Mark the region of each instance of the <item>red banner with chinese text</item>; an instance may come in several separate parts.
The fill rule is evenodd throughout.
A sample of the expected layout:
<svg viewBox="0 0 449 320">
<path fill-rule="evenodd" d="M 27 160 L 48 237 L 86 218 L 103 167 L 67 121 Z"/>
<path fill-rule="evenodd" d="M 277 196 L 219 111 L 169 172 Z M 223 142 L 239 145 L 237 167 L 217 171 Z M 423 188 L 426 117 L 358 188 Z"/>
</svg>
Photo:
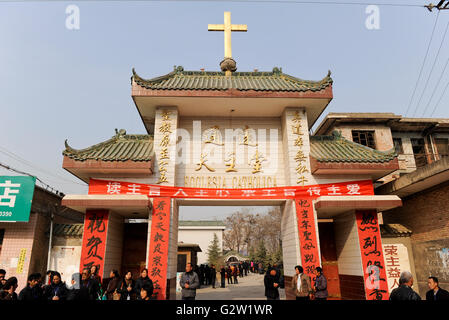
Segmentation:
<svg viewBox="0 0 449 320">
<path fill-rule="evenodd" d="M 315 267 L 321 266 L 318 248 L 315 214 L 311 197 L 295 198 L 296 212 L 297 217 L 299 240 L 300 238 L 302 267 L 304 268 L 304 272 L 310 276 L 313 280 Z"/>
<path fill-rule="evenodd" d="M 265 188 L 229 189 L 197 188 L 179 187 L 155 185 L 144 184 L 129 182 L 91 179 L 89 183 L 89 189 L 88 194 L 93 194 L 128 195 L 133 194 L 146 195 L 150 197 L 189 198 L 224 199 L 290 199 L 306 197 L 334 196 L 374 195 L 373 185 L 371 180 L 354 181 L 337 183 L 303 186 L 296 186 Z"/>
<path fill-rule="evenodd" d="M 388 287 L 382 247 L 380 230 L 377 213 L 375 210 L 368 210 L 364 211 L 356 211 L 356 217 L 358 234 L 361 253 L 362 265 L 365 284 L 365 292 L 367 300 L 388 300 L 389 298 Z"/>
<path fill-rule="evenodd" d="M 167 271 L 169 247 L 170 214 L 170 208 L 171 202 L 170 198 L 155 198 L 153 204 L 153 211 L 151 223 L 150 244 L 148 263 L 149 275 L 153 282 L 154 289 L 153 296 L 160 300 L 166 299 L 167 275 Z"/>
<path fill-rule="evenodd" d="M 85 269 L 89 269 L 90 270 L 92 266 L 97 266 L 97 275 L 101 276 L 103 272 L 104 264 L 105 248 L 108 224 L 108 210 L 87 210 L 85 215 L 82 248 L 80 266 L 80 272 Z"/>
</svg>

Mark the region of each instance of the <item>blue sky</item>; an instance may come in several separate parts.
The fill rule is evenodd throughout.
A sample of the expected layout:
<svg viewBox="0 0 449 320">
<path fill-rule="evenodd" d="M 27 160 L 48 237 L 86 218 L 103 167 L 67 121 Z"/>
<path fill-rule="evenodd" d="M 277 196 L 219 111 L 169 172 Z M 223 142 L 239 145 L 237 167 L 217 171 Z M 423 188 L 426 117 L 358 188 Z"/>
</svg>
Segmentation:
<svg viewBox="0 0 449 320">
<path fill-rule="evenodd" d="M 348 6 L 304 4 L 197 2 L 136 2 L 124 1 L 88 3 L 87 2 L 50 2 L 0 3 L 0 115 L 2 138 L 0 142 L 0 161 L 36 175 L 49 184 L 66 193 L 85 193 L 86 189 L 72 176 L 61 168 L 65 138 L 74 148 L 83 148 L 110 138 L 114 133 L 114 128 L 124 128 L 130 133 L 146 132 L 130 96 L 130 79 L 132 66 L 143 77 L 149 78 L 170 72 L 174 65 L 182 65 L 187 70 L 218 70 L 223 54 L 223 33 L 207 32 L 207 23 L 223 23 L 223 11 L 232 11 L 232 23 L 248 25 L 248 33 L 232 33 L 233 53 L 239 71 L 265 70 L 270 72 L 274 66 L 282 67 L 284 73 L 306 79 L 315 80 L 322 79 L 330 68 L 334 82 L 334 98 L 325 112 L 391 112 L 404 115 L 418 75 L 437 13 L 423 8 L 380 6 L 380 30 L 365 29 L 365 6 Z M 449 12 L 442 11 L 417 94 L 421 94 L 444 31 L 449 21 Z M 449 42 L 446 38 L 433 74 L 416 115 L 420 117 L 440 72 L 449 56 Z M 80 7 L 80 30 L 68 30 L 65 26 L 67 5 L 74 3 Z M 447 105 L 449 91 L 433 117 L 449 117 Z M 32 163 L 32 167 L 15 160 L 1 152 L 6 150 L 10 151 Z M 449 69 L 444 76 L 436 95 L 438 98 L 449 78 Z M 389 3 L 411 3 L 407 1 L 389 0 Z M 11 174 L 5 170 L 0 170 L 0 174 Z"/>
</svg>

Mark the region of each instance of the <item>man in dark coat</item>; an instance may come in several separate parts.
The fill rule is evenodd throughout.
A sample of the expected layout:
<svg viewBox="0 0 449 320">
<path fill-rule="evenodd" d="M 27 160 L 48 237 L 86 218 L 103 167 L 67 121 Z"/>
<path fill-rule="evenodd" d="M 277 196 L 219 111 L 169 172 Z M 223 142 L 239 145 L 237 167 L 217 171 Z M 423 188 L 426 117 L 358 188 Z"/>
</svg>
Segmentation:
<svg viewBox="0 0 449 320">
<path fill-rule="evenodd" d="M 265 291 L 265 295 L 267 298 L 267 300 L 279 300 L 279 275 L 276 270 L 277 269 L 271 268 L 269 268 L 264 278 Z"/>
<path fill-rule="evenodd" d="M 18 296 L 16 292 L 14 291 L 17 289 L 18 285 L 18 281 L 16 277 L 12 277 L 7 280 L 2 289 L 0 289 L 0 300 L 9 300 L 14 301 L 18 300 Z"/>
<path fill-rule="evenodd" d="M 40 285 L 41 275 L 37 273 L 32 273 L 28 278 L 28 282 L 27 286 L 23 289 L 21 291 L 18 298 L 19 300 L 28 301 L 35 301 L 42 300 L 43 295 L 41 286 Z"/>
<path fill-rule="evenodd" d="M 421 300 L 421 297 L 412 289 L 413 281 L 413 277 L 411 273 L 407 271 L 405 271 L 401 273 L 399 281 L 399 287 L 394 289 L 391 293 L 389 299 L 394 301 L 407 300 L 413 301 L 417 301 Z"/>
<path fill-rule="evenodd" d="M 227 266 L 226 270 L 227 276 L 227 280 L 228 284 L 233 284 L 232 275 L 232 268 L 231 270 L 230 266 Z"/>
<path fill-rule="evenodd" d="M 213 287 L 215 290 L 216 276 L 216 271 L 217 273 L 215 265 L 212 264 L 210 270 L 210 281 L 212 285 L 212 289 Z"/>
<path fill-rule="evenodd" d="M 237 265 L 239 272 L 239 276 L 242 277 L 243 277 L 243 265 L 241 261 L 240 261 L 238 265 Z"/>
<path fill-rule="evenodd" d="M 430 290 L 426 293 L 426 300 L 431 301 L 445 300 L 449 300 L 449 292 L 439 287 L 438 278 L 432 276 L 428 278 L 428 285 Z"/>
<path fill-rule="evenodd" d="M 195 300 L 196 294 L 196 290 L 199 286 L 199 280 L 198 276 L 193 270 L 191 263 L 187 263 L 186 267 L 186 271 L 182 275 L 179 283 L 181 287 L 182 300 Z"/>
</svg>

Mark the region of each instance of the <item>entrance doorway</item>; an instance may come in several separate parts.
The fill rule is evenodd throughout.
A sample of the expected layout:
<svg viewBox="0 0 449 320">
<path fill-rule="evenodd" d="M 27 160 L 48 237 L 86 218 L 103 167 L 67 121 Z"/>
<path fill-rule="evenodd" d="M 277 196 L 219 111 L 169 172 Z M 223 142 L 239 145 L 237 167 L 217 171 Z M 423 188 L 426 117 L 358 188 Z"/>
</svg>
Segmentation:
<svg viewBox="0 0 449 320">
<path fill-rule="evenodd" d="M 201 286 L 197 291 L 197 300 L 207 299 L 220 300 L 247 299 L 265 300 L 264 272 L 259 272 L 258 266 L 261 262 L 261 270 L 266 271 L 269 266 L 276 266 L 283 276 L 281 225 L 281 205 L 277 203 L 269 203 L 275 205 L 256 205 L 243 201 L 237 207 L 235 201 L 230 202 L 226 205 L 222 201 L 211 207 L 210 201 L 203 206 L 195 206 L 198 201 L 177 200 L 178 219 L 179 223 L 178 240 L 178 277 L 179 275 L 179 261 L 185 261 L 187 257 L 184 253 L 179 251 L 179 245 L 188 246 L 198 245 L 201 252 L 198 252 L 198 260 L 194 270 L 200 274 Z M 212 263 L 216 266 L 216 277 L 215 288 L 205 279 Z M 215 237 L 219 240 L 220 256 L 215 262 L 210 261 Z M 222 266 L 226 269 L 224 289 L 221 286 L 221 275 L 220 270 Z M 231 273 L 229 280 L 228 267 L 231 271 L 234 267 L 238 269 L 237 283 Z M 281 299 L 285 299 L 285 289 L 281 288 L 280 293 Z M 178 285 L 177 299 L 181 298 L 180 289 Z M 251 261 L 255 268 L 251 269 Z"/>
<path fill-rule="evenodd" d="M 124 224 L 123 246 L 122 255 L 122 264 L 120 274 L 123 275 L 127 272 L 131 271 L 134 279 L 137 279 L 140 275 L 141 270 L 146 267 L 148 224 L 145 219 L 141 219 L 137 220 L 127 219 Z"/>
</svg>

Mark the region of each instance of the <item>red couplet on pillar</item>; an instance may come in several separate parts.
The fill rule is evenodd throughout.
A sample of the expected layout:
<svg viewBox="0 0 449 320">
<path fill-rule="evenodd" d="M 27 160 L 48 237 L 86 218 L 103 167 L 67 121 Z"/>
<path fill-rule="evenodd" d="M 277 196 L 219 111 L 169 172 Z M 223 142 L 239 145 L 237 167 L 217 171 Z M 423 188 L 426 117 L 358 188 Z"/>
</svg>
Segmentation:
<svg viewBox="0 0 449 320">
<path fill-rule="evenodd" d="M 151 225 L 149 260 L 148 262 L 149 266 L 149 275 L 153 282 L 154 287 L 153 296 L 160 300 L 166 299 L 167 272 L 169 245 L 170 215 L 171 198 L 154 198 L 153 205 L 153 211 Z"/>
<path fill-rule="evenodd" d="M 389 298 L 388 287 L 380 233 L 377 214 L 376 210 L 367 210 L 365 211 L 357 211 L 356 213 L 357 227 L 359 238 L 363 271 L 365 286 L 366 300 L 388 300 Z"/>
<path fill-rule="evenodd" d="M 85 269 L 89 269 L 90 270 L 92 266 L 97 266 L 97 273 L 100 277 L 103 273 L 104 263 L 105 248 L 108 224 L 108 217 L 109 215 L 107 210 L 87 210 L 85 216 L 83 238 L 80 268 L 80 272 Z"/>
<path fill-rule="evenodd" d="M 301 249 L 301 259 L 304 272 L 313 278 L 315 268 L 320 266 L 320 261 L 318 249 L 317 236 L 315 218 L 313 205 L 311 197 L 295 198 L 298 229 Z"/>
</svg>

